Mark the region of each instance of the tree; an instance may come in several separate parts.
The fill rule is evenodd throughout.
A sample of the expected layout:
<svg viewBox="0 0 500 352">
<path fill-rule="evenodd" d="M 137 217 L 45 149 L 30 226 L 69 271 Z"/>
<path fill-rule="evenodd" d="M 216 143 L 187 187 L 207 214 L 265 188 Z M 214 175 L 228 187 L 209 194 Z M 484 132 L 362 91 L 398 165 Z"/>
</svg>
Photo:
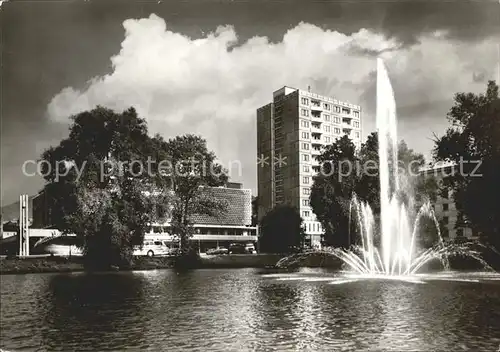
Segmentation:
<svg viewBox="0 0 500 352">
<path fill-rule="evenodd" d="M 258 223 L 258 197 L 254 197 L 256 196 L 252 197 L 252 226 L 256 226 Z"/>
<path fill-rule="evenodd" d="M 259 249 L 264 252 L 269 253 L 291 253 L 299 251 L 303 248 L 305 233 L 303 226 L 303 220 L 296 208 L 288 205 L 278 205 L 269 211 L 263 218 L 260 225 L 261 229 Z"/>
<path fill-rule="evenodd" d="M 452 161 L 456 165 L 455 172 L 444 180 L 445 186 L 452 190 L 456 207 L 459 212 L 459 216 L 467 220 L 473 231 L 481 235 L 482 239 L 488 242 L 500 250 L 500 203 L 497 198 L 500 193 L 500 131 L 500 109 L 499 86 L 493 81 L 488 81 L 485 94 L 463 93 L 456 93 L 454 104 L 446 116 L 451 124 L 443 137 L 437 139 L 433 153 L 436 160 Z"/>
<path fill-rule="evenodd" d="M 190 249 L 190 238 L 193 234 L 192 218 L 194 214 L 203 215 L 218 216 L 227 209 L 227 203 L 213 196 L 210 188 L 224 185 L 228 181 L 227 173 L 220 164 L 216 163 L 216 157 L 214 153 L 208 150 L 205 140 L 198 136 L 188 134 L 165 141 L 158 136 L 156 141 L 164 152 L 169 161 L 170 169 L 164 176 L 169 183 L 169 187 L 172 191 L 173 200 L 171 211 L 171 232 L 180 239 L 180 246 L 182 254 L 187 254 Z"/>
<path fill-rule="evenodd" d="M 347 136 L 343 136 L 334 143 L 328 146 L 317 159 L 322 166 L 320 172 L 313 179 L 313 185 L 311 190 L 310 201 L 311 207 L 317 218 L 322 224 L 325 231 L 323 242 L 328 245 L 333 246 L 350 246 L 347 242 L 349 230 L 349 218 L 350 204 L 357 181 L 355 166 L 359 164 L 359 160 L 357 155 L 355 146 Z"/>
<path fill-rule="evenodd" d="M 360 168 L 359 177 L 357 181 L 355 191 L 360 199 L 370 204 L 375 215 L 380 213 L 380 194 L 379 167 L 378 144 L 378 135 L 376 132 L 372 132 L 367 138 L 366 142 L 362 144 L 360 151 L 359 150 Z"/>
<path fill-rule="evenodd" d="M 69 137 L 61 141 L 58 146 L 47 149 L 42 155 L 44 177 L 47 183 L 44 188 L 47 195 L 53 225 L 64 233 L 74 233 L 82 242 L 87 266 L 96 269 L 105 269 L 110 267 L 130 264 L 134 247 L 142 244 L 145 231 L 148 224 L 157 220 L 166 214 L 168 199 L 158 177 L 144 168 L 153 152 L 154 145 L 148 134 L 145 120 L 138 117 L 133 107 L 121 113 L 100 107 L 90 111 L 86 111 L 72 117 Z"/>
</svg>

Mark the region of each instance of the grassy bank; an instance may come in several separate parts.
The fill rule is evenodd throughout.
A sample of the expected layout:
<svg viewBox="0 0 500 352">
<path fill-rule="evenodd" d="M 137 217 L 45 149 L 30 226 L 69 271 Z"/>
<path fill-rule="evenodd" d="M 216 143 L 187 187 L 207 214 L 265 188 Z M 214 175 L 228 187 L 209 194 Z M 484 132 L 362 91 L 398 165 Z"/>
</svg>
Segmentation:
<svg viewBox="0 0 500 352">
<path fill-rule="evenodd" d="M 18 258 L 0 259 L 0 275 L 9 274 L 44 273 L 71 272 L 78 272 L 85 271 L 82 258 L 78 257 L 64 258 L 66 257 L 53 257 L 31 258 Z M 156 257 L 152 258 L 146 257 L 136 257 L 131 267 L 125 270 L 150 270 L 167 268 L 171 268 L 173 265 L 173 259 L 166 257 Z"/>
<path fill-rule="evenodd" d="M 81 257 L 63 258 L 65 257 L 39 257 L 29 258 L 6 258 L 0 259 L 0 274 L 52 273 L 59 272 L 75 272 L 84 271 L 83 261 Z M 273 267 L 284 256 L 277 254 L 234 254 L 232 255 L 216 255 L 212 256 L 204 255 L 201 256 L 196 267 L 201 268 L 264 268 Z M 131 267 L 120 269 L 123 270 L 150 270 L 172 268 L 174 265 L 175 257 L 136 257 Z M 300 266 L 307 267 L 317 267 L 340 268 L 340 262 L 334 258 L 321 255 L 311 255 L 300 263 Z"/>
<path fill-rule="evenodd" d="M 29 257 L 25 258 L 6 258 L 0 259 L 0 274 L 15 274 L 38 273 L 63 272 L 74 272 L 83 271 L 82 259 L 77 257 L 69 258 L 56 257 L 32 258 Z"/>
</svg>

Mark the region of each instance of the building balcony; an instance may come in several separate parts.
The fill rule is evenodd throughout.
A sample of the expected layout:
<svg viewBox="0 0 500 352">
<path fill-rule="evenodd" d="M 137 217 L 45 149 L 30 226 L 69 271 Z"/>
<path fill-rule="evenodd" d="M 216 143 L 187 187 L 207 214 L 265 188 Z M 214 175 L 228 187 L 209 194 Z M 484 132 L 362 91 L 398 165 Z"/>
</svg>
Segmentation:
<svg viewBox="0 0 500 352">
<path fill-rule="evenodd" d="M 323 132 L 321 128 L 321 125 L 319 124 L 311 124 L 311 131 L 314 135 L 314 133 L 318 134 L 322 134 Z"/>
<path fill-rule="evenodd" d="M 342 116 L 347 116 L 351 117 L 352 111 L 350 108 L 342 108 L 340 113 L 341 113 Z"/>
<path fill-rule="evenodd" d="M 319 148 L 315 149 L 317 148 L 312 148 L 311 153 L 313 155 L 320 155 L 321 153 L 321 149 Z"/>
<path fill-rule="evenodd" d="M 322 140 L 320 138 L 318 139 L 313 139 L 312 138 L 311 143 L 313 147 L 313 151 L 314 149 L 314 147 L 319 147 L 320 149 L 322 145 L 323 146 Z"/>
<path fill-rule="evenodd" d="M 321 119 L 321 111 L 319 110 L 314 110 L 314 108 L 311 112 L 311 117 L 319 119 Z"/>
<path fill-rule="evenodd" d="M 311 104 L 310 105 L 311 109 L 317 111 L 321 111 L 322 109 L 321 102 L 316 100 L 311 100 Z"/>
</svg>

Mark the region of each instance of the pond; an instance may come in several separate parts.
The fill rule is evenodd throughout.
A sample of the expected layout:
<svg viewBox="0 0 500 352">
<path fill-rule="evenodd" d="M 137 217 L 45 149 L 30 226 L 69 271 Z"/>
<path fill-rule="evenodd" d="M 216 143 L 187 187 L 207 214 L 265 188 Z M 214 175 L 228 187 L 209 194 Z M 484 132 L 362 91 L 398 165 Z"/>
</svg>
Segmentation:
<svg viewBox="0 0 500 352">
<path fill-rule="evenodd" d="M 317 351 L 430 351 L 473 350 L 496 351 L 500 345 L 500 279 L 497 275 L 488 279 L 460 280 L 435 279 L 420 283 L 391 280 L 335 280 L 340 274 L 323 271 L 306 270 L 290 275 L 273 275 L 258 269 L 237 269 L 220 270 L 208 269 L 180 273 L 170 270 L 92 274 L 79 273 L 56 274 L 7 275 L 1 277 L 1 348 L 10 351 L 274 351 L 304 350 Z"/>
</svg>

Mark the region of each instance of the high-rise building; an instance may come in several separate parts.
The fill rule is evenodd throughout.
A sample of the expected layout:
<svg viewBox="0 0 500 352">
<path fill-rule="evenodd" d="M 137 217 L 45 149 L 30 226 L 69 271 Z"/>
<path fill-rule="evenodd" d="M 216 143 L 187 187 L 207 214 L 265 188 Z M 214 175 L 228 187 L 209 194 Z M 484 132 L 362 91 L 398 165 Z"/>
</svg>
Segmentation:
<svg viewBox="0 0 500 352">
<path fill-rule="evenodd" d="M 280 204 L 288 204 L 296 207 L 304 220 L 307 236 L 310 241 L 311 245 L 319 244 L 323 233 L 323 229 L 313 213 L 309 203 L 309 197 L 312 185 L 312 178 L 320 169 L 320 165 L 315 158 L 322 153 L 322 147 L 332 143 L 337 139 L 345 135 L 349 136 L 359 149 L 361 142 L 361 110 L 359 106 L 339 101 L 333 98 L 286 86 L 274 92 L 272 102 L 258 109 L 257 116 L 258 194 L 259 198 L 258 211 L 259 220 L 273 207 Z"/>
</svg>

